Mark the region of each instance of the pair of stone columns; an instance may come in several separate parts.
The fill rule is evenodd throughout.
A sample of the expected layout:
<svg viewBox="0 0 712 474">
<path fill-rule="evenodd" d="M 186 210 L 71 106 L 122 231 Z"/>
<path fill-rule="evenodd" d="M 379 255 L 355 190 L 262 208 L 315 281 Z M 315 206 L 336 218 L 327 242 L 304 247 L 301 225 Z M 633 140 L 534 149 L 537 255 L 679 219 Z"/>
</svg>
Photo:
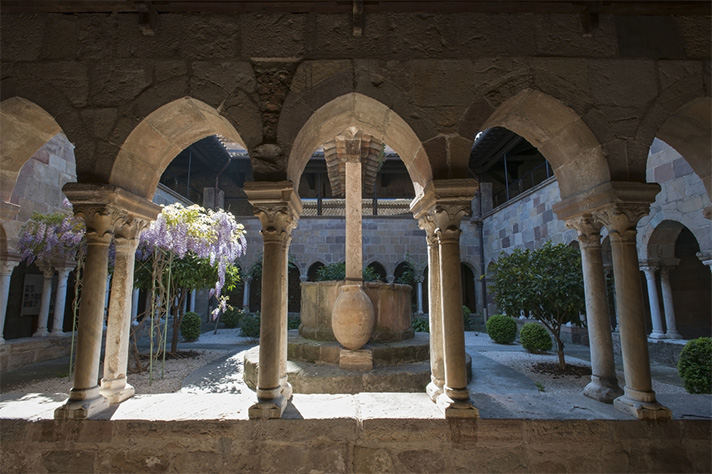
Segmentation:
<svg viewBox="0 0 712 474">
<path fill-rule="evenodd" d="M 421 229 L 425 230 L 428 248 L 429 270 L 429 299 L 431 380 L 426 389 L 429 397 L 441 407 L 448 418 L 475 418 L 479 416 L 478 410 L 472 406 L 467 381 L 466 356 L 462 312 L 462 287 L 460 267 L 460 225 L 462 218 L 471 214 L 471 201 L 477 189 L 477 181 L 468 179 L 432 181 L 425 189 L 423 194 L 412 202 L 411 209 Z"/>
<path fill-rule="evenodd" d="M 76 262 L 72 263 L 68 262 L 65 265 L 59 266 L 46 265 L 42 264 L 38 265 L 43 274 L 43 285 L 37 329 L 32 337 L 45 337 L 50 335 L 47 328 L 48 324 L 50 303 L 53 277 L 56 269 L 59 278 L 56 292 L 55 305 L 53 321 L 52 335 L 63 335 L 64 314 L 67 290 L 67 283 L 69 274 L 76 265 Z"/>
<path fill-rule="evenodd" d="M 301 201 L 294 190 L 291 182 L 259 182 L 245 183 L 244 189 L 262 226 L 263 248 L 259 368 L 257 387 L 257 403 L 250 407 L 248 412 L 250 418 L 280 418 L 292 394 L 292 387 L 287 381 L 287 315 L 288 293 L 288 252 L 292 231 L 296 226 L 302 210 Z"/>
<path fill-rule="evenodd" d="M 157 215 L 161 208 L 147 200 L 115 187 L 68 183 L 62 190 L 73 205 L 75 214 L 81 217 L 86 225 L 87 252 L 82 279 L 82 296 L 79 309 L 79 319 L 74 378 L 68 401 L 55 411 L 55 419 L 76 419 L 87 418 L 108 408 L 111 403 L 118 403 L 133 395 L 134 390 L 127 382 L 126 378 L 131 317 L 131 302 L 135 253 L 140 233 Z M 116 249 L 111 298 L 107 328 L 103 378 L 99 386 L 99 362 L 103 329 L 109 246 L 114 239 Z"/>
<path fill-rule="evenodd" d="M 665 259 L 668 261 L 662 262 L 655 262 L 651 261 L 643 262 L 640 268 L 644 273 L 646 278 L 651 315 L 652 327 L 650 338 L 655 339 L 680 339 L 683 337 L 677 332 L 670 279 L 670 268 L 680 262 L 678 259 Z M 665 320 L 667 331 L 663 331 L 661 310 L 658 295 L 656 273 L 659 268 L 661 283 Z"/>
<path fill-rule="evenodd" d="M 592 380 L 584 391 L 585 395 L 604 402 L 613 401 L 615 407 L 640 419 L 662 419 L 671 417 L 671 412 L 656 401 L 655 393 L 652 389 L 652 383 L 636 246 L 636 226 L 640 218 L 649 213 L 649 206 L 659 191 L 659 186 L 655 184 L 608 182 L 580 196 L 575 196 L 556 204 L 554 209 L 559 218 L 565 219 L 568 226 L 577 230 L 581 249 L 592 365 Z M 624 367 L 625 385 L 622 396 L 616 378 L 607 308 L 600 239 L 600 230 L 603 225 L 608 231 L 611 244 L 613 269 L 615 279 L 616 305 Z"/>
</svg>

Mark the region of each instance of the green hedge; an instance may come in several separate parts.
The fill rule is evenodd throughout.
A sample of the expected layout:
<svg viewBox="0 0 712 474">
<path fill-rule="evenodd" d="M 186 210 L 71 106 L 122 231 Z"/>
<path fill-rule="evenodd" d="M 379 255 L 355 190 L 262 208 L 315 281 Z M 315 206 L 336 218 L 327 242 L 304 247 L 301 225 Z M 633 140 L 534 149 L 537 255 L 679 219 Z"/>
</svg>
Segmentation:
<svg viewBox="0 0 712 474">
<path fill-rule="evenodd" d="M 515 341 L 517 330 L 517 325 L 513 318 L 505 315 L 494 315 L 487 320 L 486 325 L 487 332 L 492 340 L 496 343 L 501 344 L 510 344 Z"/>
<path fill-rule="evenodd" d="M 180 332 L 185 342 L 192 342 L 197 341 L 201 333 L 201 327 L 202 321 L 200 316 L 194 312 L 188 312 L 183 315 L 180 327 Z"/>
<path fill-rule="evenodd" d="M 680 354 L 678 365 L 679 374 L 683 381 L 685 389 L 690 393 L 697 394 L 707 394 L 712 393 L 712 338 L 706 337 L 702 337 L 697 339 L 691 340 L 686 344 Z"/>
<path fill-rule="evenodd" d="M 546 328 L 539 324 L 531 322 L 525 324 L 520 331 L 520 341 L 523 347 L 529 352 L 536 353 L 546 352 L 552 349 L 552 340 Z"/>
</svg>

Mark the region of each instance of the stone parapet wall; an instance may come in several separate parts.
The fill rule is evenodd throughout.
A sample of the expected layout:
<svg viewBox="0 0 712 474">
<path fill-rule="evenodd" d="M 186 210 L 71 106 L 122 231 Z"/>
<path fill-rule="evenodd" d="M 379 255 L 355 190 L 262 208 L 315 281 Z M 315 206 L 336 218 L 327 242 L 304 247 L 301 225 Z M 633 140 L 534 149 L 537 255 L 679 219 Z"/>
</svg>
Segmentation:
<svg viewBox="0 0 712 474">
<path fill-rule="evenodd" d="M 66 356 L 70 354 L 72 338 L 70 333 L 60 337 L 24 338 L 11 340 L 0 346 L 0 371 L 4 371 Z"/>
<path fill-rule="evenodd" d="M 597 420 L 437 420 L 402 418 L 364 419 L 341 418 L 336 419 L 217 420 L 160 421 L 133 420 L 55 421 L 0 420 L 0 433 L 3 449 L 0 465 L 1 472 L 52 473 L 132 472 L 137 473 L 188 472 L 257 472 L 270 473 L 303 472 L 358 473 L 393 472 L 623 472 L 710 472 L 710 422 L 703 420 L 679 420 L 660 422 Z"/>
</svg>

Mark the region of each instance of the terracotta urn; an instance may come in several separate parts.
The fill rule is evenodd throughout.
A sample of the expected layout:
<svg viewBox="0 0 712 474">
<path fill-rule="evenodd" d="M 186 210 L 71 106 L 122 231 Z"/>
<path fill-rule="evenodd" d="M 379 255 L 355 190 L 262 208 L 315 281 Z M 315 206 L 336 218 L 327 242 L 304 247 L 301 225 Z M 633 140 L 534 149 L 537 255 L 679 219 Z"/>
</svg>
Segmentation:
<svg viewBox="0 0 712 474">
<path fill-rule="evenodd" d="M 371 336 L 375 321 L 374 309 L 371 301 L 360 285 L 343 285 L 340 289 L 340 293 L 334 304 L 332 312 L 332 327 L 335 338 L 344 347 L 351 350 L 357 350 L 367 343 Z"/>
</svg>

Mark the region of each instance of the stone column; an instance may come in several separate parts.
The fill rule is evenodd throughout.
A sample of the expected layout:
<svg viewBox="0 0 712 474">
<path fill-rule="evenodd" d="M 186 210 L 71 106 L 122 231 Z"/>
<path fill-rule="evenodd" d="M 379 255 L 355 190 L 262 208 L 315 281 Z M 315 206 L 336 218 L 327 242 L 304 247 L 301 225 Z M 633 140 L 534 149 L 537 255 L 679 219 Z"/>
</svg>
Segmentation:
<svg viewBox="0 0 712 474">
<path fill-rule="evenodd" d="M 676 328 L 676 323 L 670 278 L 670 266 L 664 265 L 660 269 L 661 285 L 666 325 L 666 337 L 670 339 L 682 339 L 682 336 L 678 332 Z"/>
<path fill-rule="evenodd" d="M 5 344 L 4 335 L 4 326 L 7 312 L 7 308 L 11 278 L 13 270 L 19 263 L 19 261 L 13 260 L 5 260 L 0 263 L 0 344 Z"/>
<path fill-rule="evenodd" d="M 647 337 L 644 318 L 644 308 L 640 282 L 636 244 L 636 225 L 640 218 L 649 211 L 649 205 L 655 195 L 636 184 L 629 190 L 622 190 L 627 198 L 639 198 L 631 202 L 618 202 L 604 206 L 595 216 L 601 220 L 608 230 L 611 243 L 619 324 L 625 379 L 624 395 L 613 400 L 615 407 L 640 419 L 670 419 L 671 411 L 657 402 L 652 386 Z M 656 185 L 655 194 L 660 189 Z"/>
<path fill-rule="evenodd" d="M 245 191 L 262 225 L 263 255 L 262 281 L 266 283 L 262 286 L 259 367 L 257 390 L 257 403 L 249 408 L 249 418 L 280 418 L 286 407 L 289 395 L 280 383 L 282 359 L 286 355 L 281 347 L 286 343 L 286 311 L 284 314 L 283 295 L 286 290 L 286 263 L 285 253 L 292 230 L 296 225 L 302 208 L 301 203 L 290 182 L 253 182 L 245 184 Z"/>
<path fill-rule="evenodd" d="M 665 335 L 662 324 L 662 319 L 657 289 L 656 278 L 655 274 L 657 267 L 650 265 L 643 265 L 639 268 L 644 272 L 646 278 L 652 325 L 652 332 L 649 337 L 652 339 L 664 339 Z"/>
<path fill-rule="evenodd" d="M 288 334 L 288 293 L 289 289 L 288 280 L 288 251 L 291 241 L 291 228 L 286 239 L 282 239 L 282 256 L 283 266 L 281 278 L 282 285 L 280 316 L 280 360 L 280 384 L 282 395 L 285 400 L 290 400 L 292 397 L 292 387 L 287 378 Z"/>
<path fill-rule="evenodd" d="M 138 309 L 140 294 L 140 290 L 135 287 L 132 293 L 131 306 L 131 320 L 133 325 L 138 316 Z"/>
<path fill-rule="evenodd" d="M 423 278 L 424 277 L 420 276 L 416 278 L 417 286 L 417 310 L 416 314 L 421 315 L 423 314 L 423 303 L 422 294 L 423 282 Z"/>
<path fill-rule="evenodd" d="M 600 234 L 601 223 L 597 222 L 589 214 L 565 221 L 567 227 L 577 230 L 581 253 L 586 305 L 587 326 L 589 337 L 592 372 L 591 381 L 584 389 L 584 395 L 596 400 L 612 404 L 614 399 L 623 394 L 623 390 L 619 386 L 616 376 L 610 324 L 601 249 Z"/>
<path fill-rule="evenodd" d="M 113 237 L 113 232 L 117 221 L 124 220 L 138 209 L 141 215 L 149 208 L 153 213 L 153 219 L 157 215 L 159 207 L 120 188 L 107 185 L 102 186 L 77 183 L 69 183 L 64 186 L 63 191 L 74 207 L 74 212 L 86 222 L 87 253 L 83 278 L 82 297 L 80 305 L 74 378 L 68 401 L 55 410 L 55 419 L 81 419 L 90 417 L 108 408 L 110 402 L 100 393 L 99 380 L 99 362 L 101 347 L 105 295 L 108 270 L 108 249 Z"/>
<path fill-rule="evenodd" d="M 148 226 L 149 222 L 148 218 L 138 218 L 133 216 L 120 220 L 114 231 L 115 239 L 115 260 L 107 322 L 106 343 L 104 362 L 104 370 L 100 393 L 109 400 L 111 404 L 119 403 L 133 396 L 135 392 L 134 387 L 127 383 L 128 353 L 130 340 L 132 298 L 136 249 L 138 245 L 141 231 Z"/>
<path fill-rule="evenodd" d="M 439 271 L 440 297 L 442 316 L 442 342 L 444 358 L 443 362 L 445 379 L 444 392 L 438 396 L 437 402 L 448 418 L 474 418 L 479 416 L 478 410 L 472 406 L 467 385 L 467 377 L 464 330 L 462 314 L 462 287 L 460 267 L 460 220 L 471 213 L 471 201 L 477 189 L 477 183 L 473 180 L 442 180 L 431 182 L 426 188 L 420 201 L 411 204 L 411 209 L 417 209 L 416 216 L 422 215 L 424 210 L 434 226 L 434 234 L 437 239 L 439 251 Z"/>
<path fill-rule="evenodd" d="M 64 323 L 64 316 L 66 303 L 67 289 L 67 283 L 69 274 L 74 267 L 66 266 L 57 267 L 58 277 L 58 283 L 56 293 L 53 326 L 51 333 L 53 335 L 64 335 L 63 327 Z"/>
<path fill-rule="evenodd" d="M 250 302 L 250 288 L 253 277 L 251 275 L 247 275 L 244 280 L 243 306 L 243 312 L 249 312 Z"/>
<path fill-rule="evenodd" d="M 40 264 L 38 266 L 42 272 L 43 276 L 43 286 L 39 313 L 38 318 L 38 325 L 37 329 L 33 335 L 33 337 L 45 337 L 49 335 L 48 329 L 47 329 L 50 307 L 50 303 L 52 291 L 52 283 L 54 272 L 53 266 Z"/>
</svg>

